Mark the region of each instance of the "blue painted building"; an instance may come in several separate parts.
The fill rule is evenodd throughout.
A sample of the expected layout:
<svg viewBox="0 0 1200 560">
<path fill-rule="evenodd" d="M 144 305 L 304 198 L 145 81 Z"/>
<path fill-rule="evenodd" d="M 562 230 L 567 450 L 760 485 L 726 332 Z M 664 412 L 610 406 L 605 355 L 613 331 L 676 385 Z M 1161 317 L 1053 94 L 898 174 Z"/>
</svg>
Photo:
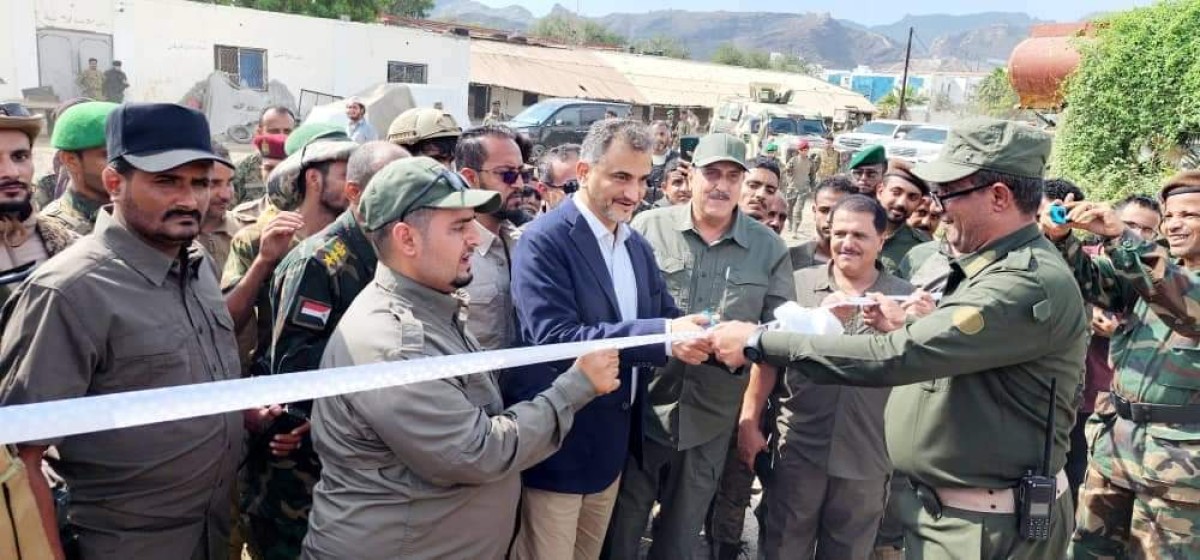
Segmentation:
<svg viewBox="0 0 1200 560">
<path fill-rule="evenodd" d="M 850 89 L 864 96 L 873 103 L 877 103 L 890 92 L 899 88 L 901 76 L 868 72 L 831 72 L 826 75 L 826 79 L 829 83 Z M 908 80 L 908 87 L 910 92 L 921 92 L 926 83 L 925 77 L 909 75 Z"/>
</svg>

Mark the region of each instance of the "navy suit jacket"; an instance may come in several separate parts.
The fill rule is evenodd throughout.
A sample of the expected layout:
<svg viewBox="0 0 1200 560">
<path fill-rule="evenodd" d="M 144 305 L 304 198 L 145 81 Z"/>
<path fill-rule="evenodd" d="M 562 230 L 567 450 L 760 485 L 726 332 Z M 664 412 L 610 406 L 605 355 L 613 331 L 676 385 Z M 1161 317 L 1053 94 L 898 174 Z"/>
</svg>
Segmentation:
<svg viewBox="0 0 1200 560">
<path fill-rule="evenodd" d="M 637 320 L 622 321 L 613 284 L 594 234 L 573 200 L 568 199 L 554 210 L 530 223 L 522 234 L 513 255 L 511 288 L 517 319 L 517 347 L 665 333 L 665 320 L 681 315 L 668 292 L 648 242 L 635 231 L 625 243 L 637 283 Z M 665 364 L 668 357 L 665 343 L 622 350 L 619 391 L 597 398 L 576 413 L 573 426 L 557 453 L 523 473 L 524 483 L 530 487 L 562 493 L 589 494 L 604 490 L 617 479 L 631 450 L 640 456 L 642 414 L 647 404 L 647 387 L 654 367 Z M 570 361 L 530 366 L 507 371 L 500 378 L 506 405 L 534 398 L 572 365 Z M 632 384 L 632 367 L 641 367 L 636 388 Z M 635 405 L 630 406 L 631 392 L 637 390 Z"/>
</svg>

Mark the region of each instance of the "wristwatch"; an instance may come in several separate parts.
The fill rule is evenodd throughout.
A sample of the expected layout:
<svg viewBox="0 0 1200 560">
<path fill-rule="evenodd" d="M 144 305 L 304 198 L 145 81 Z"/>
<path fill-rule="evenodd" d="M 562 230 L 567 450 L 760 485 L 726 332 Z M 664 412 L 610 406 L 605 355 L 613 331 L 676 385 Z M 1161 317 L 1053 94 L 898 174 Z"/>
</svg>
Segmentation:
<svg viewBox="0 0 1200 560">
<path fill-rule="evenodd" d="M 743 350 L 743 353 L 747 360 L 753 363 L 761 363 L 765 356 L 761 344 L 761 337 L 766 328 L 760 326 L 749 336 Z"/>
</svg>

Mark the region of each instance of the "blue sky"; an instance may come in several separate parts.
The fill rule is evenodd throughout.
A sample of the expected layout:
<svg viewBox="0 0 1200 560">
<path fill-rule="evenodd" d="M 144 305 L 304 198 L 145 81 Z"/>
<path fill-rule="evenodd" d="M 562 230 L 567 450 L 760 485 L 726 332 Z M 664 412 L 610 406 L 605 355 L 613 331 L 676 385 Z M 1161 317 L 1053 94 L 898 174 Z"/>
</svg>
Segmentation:
<svg viewBox="0 0 1200 560">
<path fill-rule="evenodd" d="M 921 15 L 939 13 L 960 14 L 990 11 L 1024 12 L 1041 19 L 1056 21 L 1073 21 L 1087 14 L 1099 11 L 1113 11 L 1151 4 L 1151 0 L 864 0 L 856 2 L 849 0 L 775 0 L 771 1 L 713 0 L 556 0 L 529 0 L 517 2 L 510 0 L 479 0 L 484 4 L 498 7 L 520 4 L 539 16 L 543 15 L 557 2 L 575 11 L 577 2 L 583 13 L 590 16 L 600 16 L 616 12 L 643 12 L 651 10 L 680 9 L 702 11 L 728 10 L 732 11 L 823 12 L 829 12 L 836 18 L 847 19 L 869 25 L 892 23 L 908 13 Z"/>
</svg>

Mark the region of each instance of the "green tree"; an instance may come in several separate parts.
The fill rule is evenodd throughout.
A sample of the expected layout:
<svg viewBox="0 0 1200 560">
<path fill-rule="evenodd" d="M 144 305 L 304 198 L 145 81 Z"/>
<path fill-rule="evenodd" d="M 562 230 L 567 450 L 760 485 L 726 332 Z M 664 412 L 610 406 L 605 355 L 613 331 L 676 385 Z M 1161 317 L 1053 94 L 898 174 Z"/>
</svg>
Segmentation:
<svg viewBox="0 0 1200 560">
<path fill-rule="evenodd" d="M 394 2 L 387 0 L 330 0 L 317 2 L 309 0 L 198 0 L 207 3 L 256 9 L 266 11 L 280 12 L 335 19 L 345 16 L 354 21 L 365 22 L 374 22 L 394 4 L 411 4 L 415 2 Z M 420 0 L 415 4 L 428 3 L 432 7 L 432 0 Z"/>
<path fill-rule="evenodd" d="M 1200 131 L 1200 41 L 1195 40 L 1195 30 L 1200 28 L 1200 0 L 1167 0 L 1150 6 L 1115 14 L 1099 21 L 1094 38 L 1078 41 L 1082 62 L 1067 82 L 1065 93 L 1066 112 L 1060 124 L 1053 161 L 1054 172 L 1078 181 L 1096 199 L 1114 199 L 1132 193 L 1154 193 L 1163 177 L 1174 172 L 1187 153 L 1180 145 Z"/>
<path fill-rule="evenodd" d="M 691 56 L 688 50 L 677 38 L 659 35 L 648 39 L 643 39 L 635 42 L 634 46 L 637 51 L 644 54 L 650 54 L 680 59 L 687 59 Z"/>
<path fill-rule="evenodd" d="M 711 59 L 714 63 L 736 66 L 745 66 L 745 56 L 739 48 L 731 42 L 720 43 L 714 52 Z"/>
<path fill-rule="evenodd" d="M 816 71 L 815 67 L 802 58 L 798 56 L 790 54 L 785 54 L 772 60 L 769 66 L 772 70 L 810 75 L 814 75 Z"/>
<path fill-rule="evenodd" d="M 972 104 L 977 113 L 998 118 L 1012 118 L 1017 114 L 1018 96 L 1011 83 L 1007 70 L 1003 68 L 996 68 L 978 85 L 972 97 Z"/>
<path fill-rule="evenodd" d="M 711 60 L 716 63 L 758 69 L 765 69 L 810 75 L 814 74 L 814 67 L 798 56 L 787 54 L 773 58 L 769 52 L 763 50 L 749 49 L 741 49 L 731 42 L 726 42 L 719 45 L 712 55 Z"/>
<path fill-rule="evenodd" d="M 435 0 L 394 0 L 384 3 L 391 4 L 386 12 L 392 15 L 423 19 L 428 18 L 435 6 Z"/>
<path fill-rule="evenodd" d="M 627 42 L 626 38 L 610 30 L 600 23 L 572 15 L 560 14 L 552 14 L 538 20 L 530 31 L 530 35 L 572 44 L 582 44 L 623 47 Z"/>
<path fill-rule="evenodd" d="M 899 89 L 894 89 L 878 101 L 875 105 L 880 114 L 878 116 L 894 118 L 901 117 L 898 113 L 899 109 L 900 93 Z M 928 96 L 911 92 L 906 93 L 906 108 L 928 105 L 930 101 Z"/>
</svg>

